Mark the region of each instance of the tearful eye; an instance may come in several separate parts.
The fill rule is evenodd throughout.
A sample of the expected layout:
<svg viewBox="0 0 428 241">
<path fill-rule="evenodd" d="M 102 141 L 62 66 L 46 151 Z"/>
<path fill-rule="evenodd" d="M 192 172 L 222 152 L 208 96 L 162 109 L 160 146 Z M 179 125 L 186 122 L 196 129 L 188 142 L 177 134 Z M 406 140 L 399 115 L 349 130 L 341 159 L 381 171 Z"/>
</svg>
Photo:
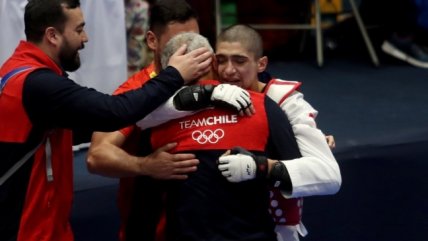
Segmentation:
<svg viewBox="0 0 428 241">
<path fill-rule="evenodd" d="M 236 64 L 241 65 L 247 62 L 248 60 L 248 58 L 243 56 L 237 56 L 233 58 L 233 62 Z"/>
<path fill-rule="evenodd" d="M 222 64 L 226 62 L 226 58 L 222 57 L 217 57 L 217 60 L 218 64 Z"/>
</svg>

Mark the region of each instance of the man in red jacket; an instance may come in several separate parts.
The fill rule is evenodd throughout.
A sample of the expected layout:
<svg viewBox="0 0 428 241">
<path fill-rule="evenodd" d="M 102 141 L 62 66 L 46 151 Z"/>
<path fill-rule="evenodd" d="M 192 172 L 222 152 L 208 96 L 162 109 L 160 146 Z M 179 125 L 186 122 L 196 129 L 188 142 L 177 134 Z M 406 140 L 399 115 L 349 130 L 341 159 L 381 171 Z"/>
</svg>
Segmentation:
<svg viewBox="0 0 428 241">
<path fill-rule="evenodd" d="M 115 96 L 110 96 L 78 85 L 67 77 L 66 71 L 74 71 L 80 67 L 79 51 L 89 39 L 84 30 L 85 21 L 78 0 L 30 0 L 26 6 L 24 18 L 27 41 L 21 41 L 13 54 L 0 69 L 1 86 L 0 101 L 0 153 L 2 157 L 0 164 L 0 240 L 39 241 L 69 241 L 74 239 L 69 222 L 73 191 L 72 170 L 72 129 L 77 128 L 104 131 L 113 131 L 135 122 L 149 113 L 166 100 L 185 83 L 193 80 L 196 73 L 204 72 L 211 62 L 211 54 L 202 49 L 183 55 L 184 48 L 177 52 L 169 67 L 142 87 L 130 92 Z"/>
</svg>

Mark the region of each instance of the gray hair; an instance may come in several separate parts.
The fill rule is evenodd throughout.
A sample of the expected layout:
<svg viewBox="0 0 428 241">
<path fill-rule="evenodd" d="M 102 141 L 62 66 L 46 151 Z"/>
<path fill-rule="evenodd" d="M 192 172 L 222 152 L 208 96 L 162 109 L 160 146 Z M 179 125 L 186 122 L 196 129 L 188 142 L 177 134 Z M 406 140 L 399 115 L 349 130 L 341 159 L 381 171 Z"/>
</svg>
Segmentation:
<svg viewBox="0 0 428 241">
<path fill-rule="evenodd" d="M 168 41 L 164 49 L 161 54 L 161 63 L 162 69 L 167 68 L 170 57 L 184 44 L 188 44 L 187 45 L 186 53 L 191 52 L 191 51 L 201 47 L 205 47 L 209 49 L 213 54 L 214 52 L 209 42 L 206 38 L 199 34 L 192 32 L 184 32 L 175 36 Z"/>
</svg>

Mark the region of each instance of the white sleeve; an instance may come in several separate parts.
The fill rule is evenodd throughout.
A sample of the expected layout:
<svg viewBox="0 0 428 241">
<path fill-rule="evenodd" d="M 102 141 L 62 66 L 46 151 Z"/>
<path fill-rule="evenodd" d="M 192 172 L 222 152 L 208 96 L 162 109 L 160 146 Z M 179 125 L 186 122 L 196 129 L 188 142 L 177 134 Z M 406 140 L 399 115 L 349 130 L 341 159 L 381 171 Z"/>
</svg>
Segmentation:
<svg viewBox="0 0 428 241">
<path fill-rule="evenodd" d="M 291 95 L 284 100 L 280 105 L 288 117 L 292 126 L 302 157 L 297 159 L 289 160 L 282 160 L 288 170 L 292 183 L 292 193 L 283 193 L 287 198 L 292 197 L 298 197 L 333 194 L 337 192 L 341 185 L 341 176 L 338 164 L 326 141 L 324 133 L 316 127 L 315 118 L 318 113 L 309 103 L 304 100 L 302 93 L 295 91 Z"/>
<path fill-rule="evenodd" d="M 194 111 L 180 111 L 175 108 L 173 101 L 174 97 L 183 87 L 180 89 L 171 97 L 163 104 L 156 109 L 144 118 L 141 120 L 137 122 L 137 126 L 143 130 L 146 129 L 162 124 L 171 120 L 180 118 L 191 115 L 195 113 Z"/>
</svg>

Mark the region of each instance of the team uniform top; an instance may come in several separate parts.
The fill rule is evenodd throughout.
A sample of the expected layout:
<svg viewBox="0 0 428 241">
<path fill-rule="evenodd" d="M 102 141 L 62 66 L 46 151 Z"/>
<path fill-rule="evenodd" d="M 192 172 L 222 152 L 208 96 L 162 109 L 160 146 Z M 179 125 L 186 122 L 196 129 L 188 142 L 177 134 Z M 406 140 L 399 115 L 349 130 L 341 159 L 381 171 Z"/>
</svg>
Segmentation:
<svg viewBox="0 0 428 241">
<path fill-rule="evenodd" d="M 3 80 L 17 69 L 25 69 L 8 79 L 1 91 L 0 98 L 0 177 L 40 143 L 42 143 L 28 161 L 0 186 L 0 234 L 2 239 L 23 241 L 32 240 L 44 241 L 57 240 L 68 241 L 73 239 L 69 218 L 73 194 L 72 153 L 72 134 L 70 129 L 79 128 L 102 131 L 112 131 L 135 122 L 154 109 L 171 96 L 184 82 L 175 68 L 168 68 L 154 81 L 148 81 L 145 87 L 116 97 L 112 97 L 78 85 L 66 77 L 66 73 L 58 65 L 36 46 L 29 42 L 22 41 L 13 54 L 0 69 L 0 76 Z"/>
<path fill-rule="evenodd" d="M 152 150 L 170 142 L 178 142 L 174 152 L 190 152 L 195 153 L 200 162 L 198 169 L 195 173 L 190 174 L 188 179 L 184 181 L 161 182 L 142 177 L 136 180 L 134 198 L 131 205 L 131 209 L 127 227 L 127 240 L 146 240 L 151 231 L 140 229 L 149 217 L 156 218 L 159 204 L 162 200 L 161 195 L 156 195 L 166 190 L 167 221 L 166 234 L 166 240 L 198 241 L 203 240 L 276 240 L 272 218 L 268 211 L 269 194 L 268 189 L 268 182 L 264 179 L 257 179 L 240 183 L 230 183 L 221 175 L 216 163 L 220 155 L 235 146 L 241 146 L 257 154 L 261 154 L 278 159 L 291 159 L 301 157 L 291 128 L 286 117 L 277 104 L 265 95 L 257 93 L 251 93 L 253 103 L 256 109 L 256 115 L 249 117 L 241 117 L 234 112 L 222 109 L 212 109 L 199 112 L 194 115 L 172 121 L 144 132 L 141 148 L 147 150 L 141 155 L 146 155 Z"/>
</svg>

